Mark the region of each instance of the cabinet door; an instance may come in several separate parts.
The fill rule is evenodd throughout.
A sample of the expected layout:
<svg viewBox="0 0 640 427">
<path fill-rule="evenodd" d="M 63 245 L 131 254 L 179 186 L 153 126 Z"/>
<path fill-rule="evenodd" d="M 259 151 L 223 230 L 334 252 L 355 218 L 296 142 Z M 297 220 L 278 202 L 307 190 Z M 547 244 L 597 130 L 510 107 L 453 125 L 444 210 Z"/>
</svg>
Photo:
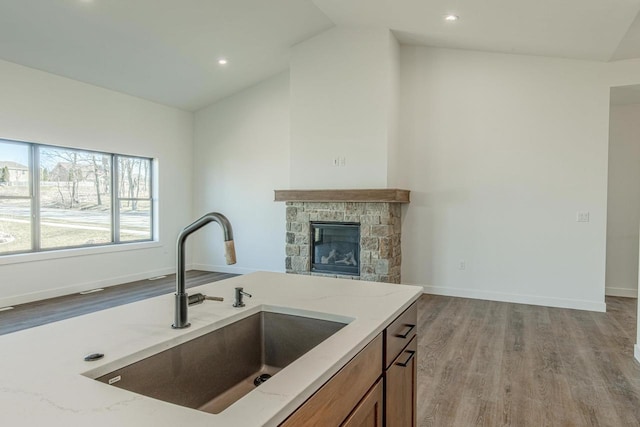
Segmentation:
<svg viewBox="0 0 640 427">
<path fill-rule="evenodd" d="M 349 416 L 341 426 L 344 427 L 382 427 L 383 424 L 382 419 L 383 413 L 382 409 L 383 403 L 383 387 L 382 380 L 379 380 L 371 389 Z"/>
<path fill-rule="evenodd" d="M 394 361 L 385 373 L 386 389 L 385 401 L 386 409 L 385 414 L 387 427 L 414 427 L 416 424 L 416 380 L 417 360 L 416 356 L 417 348 L 417 340 L 414 336 L 412 340 Z"/>
<path fill-rule="evenodd" d="M 381 333 L 362 350 L 288 418 L 279 427 L 294 427 L 339 426 L 349 415 L 376 382 L 382 375 L 382 356 L 383 350 Z"/>
</svg>

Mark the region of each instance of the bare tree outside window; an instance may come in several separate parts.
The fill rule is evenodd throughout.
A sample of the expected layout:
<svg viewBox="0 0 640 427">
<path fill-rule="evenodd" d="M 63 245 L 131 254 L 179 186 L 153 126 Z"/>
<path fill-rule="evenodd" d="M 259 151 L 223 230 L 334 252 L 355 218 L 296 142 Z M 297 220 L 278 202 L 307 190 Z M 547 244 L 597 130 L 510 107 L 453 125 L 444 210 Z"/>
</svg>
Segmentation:
<svg viewBox="0 0 640 427">
<path fill-rule="evenodd" d="M 96 153 L 76 150 L 50 147 L 41 147 L 40 152 L 40 164 L 47 172 L 41 174 L 40 185 L 40 212 L 41 248 L 67 247 L 110 243 L 112 239 L 111 222 L 110 194 L 102 191 L 101 181 L 110 180 L 110 167 L 104 168 L 99 167 Z"/>
<path fill-rule="evenodd" d="M 151 161 L 148 159 L 132 157 L 118 156 L 119 186 L 118 197 L 120 201 L 119 209 L 120 219 L 120 241 L 131 241 L 150 238 L 151 232 L 152 209 L 151 196 Z"/>
</svg>

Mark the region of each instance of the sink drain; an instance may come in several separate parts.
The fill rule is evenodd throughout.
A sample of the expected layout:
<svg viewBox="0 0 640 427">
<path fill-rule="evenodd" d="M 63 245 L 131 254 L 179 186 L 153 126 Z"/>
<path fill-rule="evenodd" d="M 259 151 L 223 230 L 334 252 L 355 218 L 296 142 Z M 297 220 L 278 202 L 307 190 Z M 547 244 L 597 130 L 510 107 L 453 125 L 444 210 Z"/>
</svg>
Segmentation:
<svg viewBox="0 0 640 427">
<path fill-rule="evenodd" d="M 254 385 L 257 386 L 261 385 L 263 383 L 268 380 L 272 376 L 269 374 L 262 374 L 258 376 L 257 376 L 254 381 Z"/>
</svg>

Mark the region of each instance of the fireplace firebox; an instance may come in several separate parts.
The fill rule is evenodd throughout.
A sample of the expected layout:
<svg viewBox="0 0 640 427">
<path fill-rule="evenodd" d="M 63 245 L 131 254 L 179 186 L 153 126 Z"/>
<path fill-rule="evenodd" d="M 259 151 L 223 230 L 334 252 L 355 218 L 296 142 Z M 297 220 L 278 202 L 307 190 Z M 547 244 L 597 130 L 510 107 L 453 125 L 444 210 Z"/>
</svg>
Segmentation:
<svg viewBox="0 0 640 427">
<path fill-rule="evenodd" d="M 311 272 L 356 276 L 360 276 L 360 223 L 328 222 L 311 222 L 310 226 L 311 258 Z"/>
</svg>

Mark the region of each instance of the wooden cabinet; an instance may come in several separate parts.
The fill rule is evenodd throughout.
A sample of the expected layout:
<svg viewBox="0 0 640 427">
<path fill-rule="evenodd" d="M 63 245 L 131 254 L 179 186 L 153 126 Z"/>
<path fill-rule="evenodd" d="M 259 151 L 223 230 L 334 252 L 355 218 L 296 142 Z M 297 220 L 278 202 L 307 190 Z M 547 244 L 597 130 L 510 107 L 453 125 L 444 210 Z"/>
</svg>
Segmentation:
<svg viewBox="0 0 640 427">
<path fill-rule="evenodd" d="M 383 408 L 384 400 L 383 389 L 383 381 L 381 378 L 372 388 L 353 411 L 341 426 L 344 427 L 383 427 Z"/>
<path fill-rule="evenodd" d="M 417 339 L 415 336 L 411 341 L 392 363 L 389 368 L 385 371 L 385 378 L 386 390 L 385 401 L 386 427 L 412 427 L 416 425 L 416 384 L 417 362 L 416 356 L 417 348 Z"/>
<path fill-rule="evenodd" d="M 280 426 L 285 427 L 328 426 L 340 426 L 371 388 L 374 383 L 382 376 L 382 363 L 383 341 L 381 333 L 352 359 L 287 419 Z"/>
<path fill-rule="evenodd" d="M 414 427 L 416 423 L 416 406 L 417 400 L 416 396 L 417 386 L 416 382 L 417 366 L 417 304 L 414 303 L 384 330 L 385 346 L 385 370 L 384 374 L 385 386 L 385 427 Z"/>
<path fill-rule="evenodd" d="M 356 427 L 416 427 L 416 397 L 417 305 L 415 302 L 352 359 L 288 418 L 279 427 L 335 426 Z"/>
</svg>

